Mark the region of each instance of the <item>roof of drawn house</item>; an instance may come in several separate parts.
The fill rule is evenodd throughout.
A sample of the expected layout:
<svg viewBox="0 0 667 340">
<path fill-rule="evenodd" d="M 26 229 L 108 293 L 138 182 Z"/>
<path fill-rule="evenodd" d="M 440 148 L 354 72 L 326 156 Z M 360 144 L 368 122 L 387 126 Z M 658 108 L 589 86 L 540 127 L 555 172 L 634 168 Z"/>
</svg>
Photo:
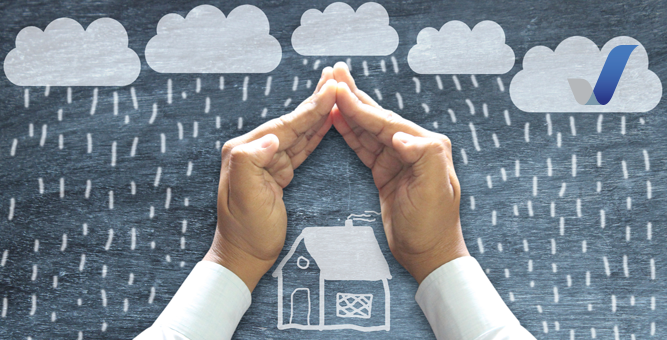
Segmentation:
<svg viewBox="0 0 667 340">
<path fill-rule="evenodd" d="M 350 224 L 345 227 L 309 227 L 304 229 L 301 234 L 295 241 L 289 253 L 285 256 L 272 275 L 277 278 L 286 263 L 291 258 L 302 239 L 307 249 L 320 269 L 321 276 L 327 280 L 366 280 L 370 281 L 386 279 L 392 279 L 386 260 L 383 255 L 373 231 L 372 227 L 354 227 Z"/>
</svg>

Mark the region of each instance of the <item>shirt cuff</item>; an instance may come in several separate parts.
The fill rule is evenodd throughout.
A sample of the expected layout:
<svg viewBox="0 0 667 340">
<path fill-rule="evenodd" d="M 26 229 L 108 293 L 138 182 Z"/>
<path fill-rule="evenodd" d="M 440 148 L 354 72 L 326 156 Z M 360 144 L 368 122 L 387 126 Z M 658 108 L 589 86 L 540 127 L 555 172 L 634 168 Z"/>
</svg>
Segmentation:
<svg viewBox="0 0 667 340">
<path fill-rule="evenodd" d="M 251 304 L 251 295 L 249 289 L 241 279 L 231 271 L 217 263 L 206 261 L 201 261 L 196 265 L 167 306 L 155 322 L 154 326 L 169 328 L 192 340 L 227 339 L 231 338 L 240 320 Z"/>
<path fill-rule="evenodd" d="M 426 277 L 419 286 L 415 298 L 425 315 L 438 339 L 476 339 L 495 331 L 505 328 L 513 328 L 520 327 L 519 322 L 506 305 L 486 276 L 478 262 L 473 257 L 465 256 L 451 261 L 439 267 Z"/>
</svg>

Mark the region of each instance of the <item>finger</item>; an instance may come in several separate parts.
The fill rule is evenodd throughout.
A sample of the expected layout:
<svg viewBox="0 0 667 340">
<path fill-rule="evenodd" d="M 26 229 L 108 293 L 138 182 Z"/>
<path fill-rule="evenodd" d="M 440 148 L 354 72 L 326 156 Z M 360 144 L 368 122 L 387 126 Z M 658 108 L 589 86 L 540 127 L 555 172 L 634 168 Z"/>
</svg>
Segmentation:
<svg viewBox="0 0 667 340">
<path fill-rule="evenodd" d="M 343 82 L 347 84 L 351 91 L 362 103 L 377 107 L 377 108 L 382 109 L 382 107 L 375 102 L 372 98 L 362 91 L 357 87 L 355 82 L 349 71 L 347 64 L 343 62 L 339 62 L 334 65 L 333 71 L 334 75 L 334 79 L 339 82 Z M 356 124 L 347 121 L 350 126 L 355 130 Z M 430 131 L 423 129 L 425 134 Z M 394 113 L 394 116 L 401 117 Z M 436 133 L 430 133 L 436 135 Z"/>
<path fill-rule="evenodd" d="M 376 155 L 380 153 L 386 146 L 380 142 L 378 140 L 375 136 L 371 134 L 367 131 L 359 127 L 359 128 L 353 130 L 357 136 L 361 144 L 368 150 Z"/>
<path fill-rule="evenodd" d="M 311 139 L 322 127 L 329 119 L 331 115 L 327 115 L 322 117 L 319 122 L 315 123 L 311 128 L 300 136 L 297 141 L 295 141 L 291 147 L 285 150 L 287 154 L 291 157 L 293 157 L 302 152 L 308 145 Z"/>
<path fill-rule="evenodd" d="M 317 146 L 321 140 L 331 127 L 331 114 L 321 117 L 320 121 L 313 125 L 310 130 L 303 134 L 295 144 L 290 148 L 286 150 L 287 154 L 290 156 L 294 168 L 298 167 Z"/>
<path fill-rule="evenodd" d="M 333 124 L 337 131 L 341 134 L 348 145 L 357 155 L 360 159 L 367 167 L 372 168 L 374 164 L 376 156 L 375 154 L 371 152 L 362 145 L 357 136 L 342 116 L 340 112 L 337 108 L 334 108 L 331 113 Z"/>
<path fill-rule="evenodd" d="M 324 122 L 314 134 L 306 138 L 307 142 L 304 148 L 299 152 L 295 154 L 291 157 L 292 167 L 295 169 L 302 164 L 309 155 L 314 151 L 328 131 L 329 131 L 332 125 L 332 118 L 330 114 Z"/>
<path fill-rule="evenodd" d="M 272 160 L 265 168 L 268 173 L 273 179 L 281 188 L 285 188 L 289 184 L 293 178 L 294 170 L 290 156 L 284 151 L 278 152 L 274 155 Z"/>
<path fill-rule="evenodd" d="M 456 193 L 450 182 L 449 169 L 446 151 L 447 147 L 443 141 L 438 139 L 420 137 L 401 132 L 398 132 L 393 135 L 392 141 L 395 151 L 402 161 L 411 165 L 414 177 L 422 178 L 428 181 L 437 181 L 437 179 L 444 179 L 446 187 L 450 188 L 452 194 Z"/>
<path fill-rule="evenodd" d="M 334 115 L 336 113 L 340 116 L 351 130 L 357 135 L 359 135 L 364 129 L 362 128 L 352 120 L 347 118 L 343 115 L 341 113 L 336 103 L 332 109 L 330 115 Z"/>
<path fill-rule="evenodd" d="M 333 71 L 332 67 L 328 66 L 323 69 L 321 74 L 321 78 L 319 80 L 315 90 L 314 93 L 317 93 L 326 82 L 330 79 L 334 79 Z"/>
<path fill-rule="evenodd" d="M 353 121 L 346 119 L 344 115 L 341 116 L 355 135 L 356 135 L 357 139 L 365 149 L 376 155 L 380 153 L 385 145 L 379 142 L 375 136 L 371 135 L 365 130 Z M 340 113 L 336 106 L 332 109 L 332 113 L 336 112 Z"/>
<path fill-rule="evenodd" d="M 229 142 L 233 146 L 247 143 L 268 134 L 272 134 L 276 135 L 280 142 L 278 151 L 282 151 L 292 147 L 299 138 L 327 115 L 328 115 L 335 102 L 336 86 L 336 81 L 330 78 L 322 87 L 319 91 L 301 104 L 291 113 L 269 121 L 261 125 L 252 131 Z"/>
<path fill-rule="evenodd" d="M 428 136 L 431 132 L 409 121 L 390 111 L 365 104 L 352 93 L 346 83 L 338 83 L 336 94 L 336 103 L 342 115 L 348 120 L 353 121 L 376 138 L 383 144 L 387 146 L 392 146 L 392 141 L 393 135 L 397 132 L 404 132 L 416 136 Z"/>
<path fill-rule="evenodd" d="M 273 160 L 275 155 L 278 150 L 280 143 L 276 135 L 271 134 L 267 135 L 248 143 L 236 146 L 231 150 L 229 162 L 229 189 L 230 195 L 236 207 L 240 208 L 242 213 L 249 212 L 257 202 L 255 202 L 258 190 L 266 189 L 272 183 L 267 183 L 267 179 L 265 167 L 269 165 Z"/>
<path fill-rule="evenodd" d="M 393 191 L 398 183 L 398 181 L 391 181 L 402 171 L 407 167 L 392 147 L 385 147 L 376 158 L 375 163 L 372 169 L 373 178 L 376 186 L 381 192 L 382 194 Z"/>
<path fill-rule="evenodd" d="M 343 62 L 339 62 L 334 65 L 333 71 L 333 75 L 334 79 L 338 82 L 342 82 L 346 83 L 354 95 L 355 94 L 363 103 L 380 108 L 379 104 L 373 100 L 370 96 L 363 91 L 358 88 L 350 72 L 347 64 Z"/>
<path fill-rule="evenodd" d="M 349 70 L 347 63 L 340 61 L 334 65 L 333 69 L 333 73 L 334 79 L 338 82 L 345 82 L 352 91 L 356 91 L 358 89 L 354 80 Z"/>
<path fill-rule="evenodd" d="M 329 114 L 335 103 L 335 92 L 336 82 L 332 79 L 328 79 L 319 91 L 299 105 L 292 113 L 279 117 L 276 126 L 280 135 L 278 135 L 279 139 L 286 134 L 288 137 L 284 144 L 281 138 L 282 150 L 286 149 L 292 146 L 294 141 L 302 135 L 312 129 L 315 125 L 324 121 Z"/>
</svg>

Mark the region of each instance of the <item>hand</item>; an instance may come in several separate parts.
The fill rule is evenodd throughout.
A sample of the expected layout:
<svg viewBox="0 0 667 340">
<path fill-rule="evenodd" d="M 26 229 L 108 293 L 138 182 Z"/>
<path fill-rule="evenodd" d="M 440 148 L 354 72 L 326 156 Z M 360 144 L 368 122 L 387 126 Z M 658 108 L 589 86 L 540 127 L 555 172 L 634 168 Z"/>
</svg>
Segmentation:
<svg viewBox="0 0 667 340">
<path fill-rule="evenodd" d="M 338 82 L 336 94 L 336 107 L 332 110 L 333 124 L 364 164 L 372 170 L 374 181 L 379 191 L 382 217 L 386 236 L 393 255 L 412 275 L 420 283 L 434 270 L 443 264 L 460 257 L 469 255 L 462 234 L 459 215 L 460 187 L 453 165 L 450 140 L 446 136 L 426 130 L 390 111 L 382 109 L 370 96 L 358 89 L 345 63 L 339 62 L 333 67 L 334 78 Z"/>
<path fill-rule="evenodd" d="M 332 124 L 330 112 L 335 103 L 336 83 L 333 79 L 332 67 L 324 69 L 314 94 L 303 102 L 291 113 L 269 121 L 246 134 L 228 141 L 222 149 L 222 163 L 218 194 L 218 221 L 213 243 L 204 260 L 219 263 L 239 276 L 252 292 L 260 279 L 270 268 L 276 260 L 284 246 L 287 220 L 285 206 L 282 198 L 284 189 L 293 178 L 293 172 L 317 146 Z"/>
</svg>

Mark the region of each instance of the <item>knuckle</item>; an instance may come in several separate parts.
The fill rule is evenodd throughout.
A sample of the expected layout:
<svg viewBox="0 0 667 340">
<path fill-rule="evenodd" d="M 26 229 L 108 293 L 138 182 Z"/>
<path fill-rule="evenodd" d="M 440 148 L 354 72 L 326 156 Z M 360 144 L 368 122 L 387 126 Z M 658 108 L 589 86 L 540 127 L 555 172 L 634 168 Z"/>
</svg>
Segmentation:
<svg viewBox="0 0 667 340">
<path fill-rule="evenodd" d="M 275 119 L 274 120 L 275 125 L 278 126 L 283 126 L 285 125 L 292 119 L 294 110 L 292 112 L 285 114 Z"/>
<path fill-rule="evenodd" d="M 276 118 L 272 120 L 271 121 L 271 125 L 272 129 L 279 130 L 283 128 L 287 123 L 290 119 L 291 113 L 289 113 Z"/>
<path fill-rule="evenodd" d="M 443 134 L 432 132 L 431 135 L 434 139 L 438 140 L 446 147 L 450 149 L 451 149 L 452 144 L 451 139 L 447 136 Z"/>
<path fill-rule="evenodd" d="M 385 117 L 385 120 L 389 123 L 393 123 L 391 124 L 397 123 L 401 119 L 398 115 L 393 112 L 389 110 L 382 110 L 383 113 Z"/>
<path fill-rule="evenodd" d="M 450 184 L 452 188 L 454 195 L 455 199 L 460 200 L 461 194 L 461 190 L 460 183 L 457 176 L 456 175 L 453 171 L 450 171 Z"/>
<path fill-rule="evenodd" d="M 287 114 L 280 117 L 276 119 L 274 123 L 276 131 L 286 130 L 291 132 L 296 136 L 300 135 L 297 132 L 294 128 L 292 123 L 294 120 L 295 113 L 293 112 L 288 114 Z"/>
<path fill-rule="evenodd" d="M 436 152 L 437 153 L 444 153 L 447 149 L 447 144 L 445 140 L 441 139 L 432 139 L 431 141 L 430 148 Z"/>
<path fill-rule="evenodd" d="M 438 148 L 443 148 L 447 146 L 446 141 L 440 138 L 435 138 L 431 139 L 433 145 Z"/>
<path fill-rule="evenodd" d="M 230 140 L 226 142 L 225 143 L 221 149 L 221 153 L 224 158 L 226 155 L 230 155 L 236 144 L 235 142 L 234 144 L 234 140 Z"/>
<path fill-rule="evenodd" d="M 447 148 L 451 149 L 452 145 L 451 139 L 447 136 L 445 135 L 441 135 L 441 139 L 444 144 Z"/>
<path fill-rule="evenodd" d="M 244 148 L 241 147 L 241 145 L 237 145 L 237 146 L 232 147 L 229 153 L 231 158 L 234 159 L 243 158 L 245 155 L 246 154 Z"/>
<path fill-rule="evenodd" d="M 297 152 L 294 150 L 290 148 L 290 149 L 285 150 L 285 152 L 289 158 L 291 158 L 295 156 L 298 152 Z"/>
</svg>

